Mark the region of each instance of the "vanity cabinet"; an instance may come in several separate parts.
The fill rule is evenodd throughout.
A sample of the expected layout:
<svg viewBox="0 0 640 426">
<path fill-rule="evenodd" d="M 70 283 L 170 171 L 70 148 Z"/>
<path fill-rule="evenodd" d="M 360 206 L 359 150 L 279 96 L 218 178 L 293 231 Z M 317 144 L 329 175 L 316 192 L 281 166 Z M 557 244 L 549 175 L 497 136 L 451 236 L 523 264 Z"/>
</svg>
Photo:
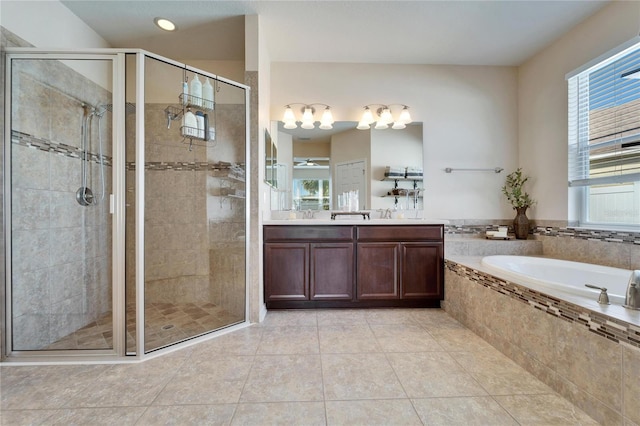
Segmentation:
<svg viewBox="0 0 640 426">
<path fill-rule="evenodd" d="M 444 231 L 442 225 L 334 225 L 319 226 L 299 225 L 266 225 L 264 229 L 264 274 L 265 300 L 268 308 L 361 307 L 439 307 L 439 302 L 443 299 Z"/>
<path fill-rule="evenodd" d="M 429 226 L 371 226 L 369 227 L 358 227 L 357 242 L 357 270 L 358 282 L 357 297 L 361 300 L 402 299 L 432 299 L 441 300 L 443 296 L 442 276 L 443 272 L 443 227 Z"/>
<path fill-rule="evenodd" d="M 352 301 L 354 293 L 354 245 L 353 236 L 354 230 L 352 226 L 322 226 L 318 227 L 300 226 L 287 227 L 283 226 L 265 226 L 264 231 L 264 252 L 265 260 L 264 264 L 265 298 L 268 307 L 303 307 L 308 305 L 293 302 L 322 301 Z"/>
</svg>

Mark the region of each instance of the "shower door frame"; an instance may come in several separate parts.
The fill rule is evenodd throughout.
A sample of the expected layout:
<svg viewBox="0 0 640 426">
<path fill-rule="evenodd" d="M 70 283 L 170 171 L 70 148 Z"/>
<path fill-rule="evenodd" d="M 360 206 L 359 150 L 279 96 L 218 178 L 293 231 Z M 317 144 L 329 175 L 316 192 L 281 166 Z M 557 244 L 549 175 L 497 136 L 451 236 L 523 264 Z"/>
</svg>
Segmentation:
<svg viewBox="0 0 640 426">
<path fill-rule="evenodd" d="M 5 260 L 5 308 L 4 323 L 0 322 L 4 333 L 0 356 L 0 363 L 15 362 L 136 362 L 155 357 L 250 325 L 250 294 L 251 190 L 250 155 L 251 126 L 250 113 L 251 87 L 156 54 L 140 49 L 109 49 L 101 48 L 80 50 L 25 48 L 6 48 L 5 74 L 4 189 L 4 204 Z M 201 74 L 244 90 L 245 128 L 245 241 L 244 280 L 245 312 L 244 321 L 146 353 L 144 349 L 144 273 L 145 167 L 136 167 L 135 175 L 136 195 L 135 221 L 136 245 L 136 353 L 128 355 L 126 351 L 126 299 L 125 243 L 126 203 L 126 144 L 125 115 L 126 93 L 125 89 L 126 71 L 125 66 L 127 54 L 136 54 L 135 89 L 136 93 L 135 100 L 137 107 L 135 122 L 136 144 L 135 160 L 137 164 L 145 164 L 145 144 L 144 95 L 145 87 L 144 66 L 145 58 L 150 57 Z M 13 58 L 26 59 L 72 60 L 83 59 L 108 59 L 113 61 L 112 166 L 112 193 L 110 199 L 112 218 L 112 290 L 113 348 L 105 350 L 51 350 L 13 351 L 12 344 L 11 290 L 12 278 L 11 259 L 12 225 L 11 218 L 11 108 L 11 62 Z"/>
<path fill-rule="evenodd" d="M 41 361 L 45 358 L 50 361 L 65 360 L 86 360 L 122 358 L 125 354 L 125 308 L 124 304 L 125 290 L 124 236 L 125 216 L 125 128 L 124 124 L 125 110 L 125 56 L 123 51 L 114 49 L 94 49 L 83 52 L 70 52 L 66 50 L 22 48 L 7 48 L 5 66 L 4 169 L 4 211 L 5 257 L 4 261 L 5 271 L 5 311 L 3 329 L 4 336 L 2 360 L 4 355 L 24 361 Z M 112 78 L 112 190 L 109 198 L 111 219 L 112 239 L 111 251 L 112 289 L 112 322 L 113 344 L 112 349 L 26 350 L 13 350 L 12 285 L 12 179 L 11 166 L 12 144 L 12 63 L 13 59 L 30 60 L 111 60 Z"/>
</svg>

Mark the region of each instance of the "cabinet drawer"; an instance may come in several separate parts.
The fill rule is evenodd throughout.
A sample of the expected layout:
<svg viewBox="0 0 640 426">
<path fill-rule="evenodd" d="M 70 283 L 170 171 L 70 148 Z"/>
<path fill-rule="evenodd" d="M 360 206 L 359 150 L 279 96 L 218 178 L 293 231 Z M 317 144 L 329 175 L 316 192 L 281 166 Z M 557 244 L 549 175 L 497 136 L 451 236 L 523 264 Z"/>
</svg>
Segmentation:
<svg viewBox="0 0 640 426">
<path fill-rule="evenodd" d="M 394 225 L 392 226 L 359 226 L 357 229 L 357 237 L 358 241 L 418 241 L 433 240 L 440 241 L 443 237 L 443 226 L 432 226 Z"/>
<path fill-rule="evenodd" d="M 274 225 L 270 226 L 264 226 L 263 230 L 265 242 L 278 241 L 353 241 L 354 226 L 333 226 L 329 225 L 305 226 L 292 225 L 288 226 L 284 225 Z"/>
</svg>

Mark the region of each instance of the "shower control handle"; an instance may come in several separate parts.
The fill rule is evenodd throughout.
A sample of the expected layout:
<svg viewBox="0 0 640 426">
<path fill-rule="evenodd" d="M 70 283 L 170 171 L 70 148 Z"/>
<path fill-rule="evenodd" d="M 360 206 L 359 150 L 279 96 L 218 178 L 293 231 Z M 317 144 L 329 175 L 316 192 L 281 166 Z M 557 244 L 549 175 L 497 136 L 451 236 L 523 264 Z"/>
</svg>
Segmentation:
<svg viewBox="0 0 640 426">
<path fill-rule="evenodd" d="M 609 305 L 610 303 L 609 298 L 607 292 L 607 288 L 597 286 L 590 284 L 585 284 L 586 287 L 598 290 L 602 291 L 601 292 L 598 298 L 598 303 L 601 304 Z"/>
</svg>

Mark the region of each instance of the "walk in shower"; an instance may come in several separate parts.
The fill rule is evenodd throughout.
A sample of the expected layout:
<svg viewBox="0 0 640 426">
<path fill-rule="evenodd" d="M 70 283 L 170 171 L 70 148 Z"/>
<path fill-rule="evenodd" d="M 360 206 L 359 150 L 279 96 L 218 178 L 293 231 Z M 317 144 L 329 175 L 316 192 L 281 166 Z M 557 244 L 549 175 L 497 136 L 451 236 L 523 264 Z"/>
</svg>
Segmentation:
<svg viewBox="0 0 640 426">
<path fill-rule="evenodd" d="M 6 323 L 2 334 L 6 359 L 79 356 L 136 357 L 237 324 L 246 324 L 247 310 L 246 283 L 247 235 L 248 87 L 141 50 L 94 50 L 84 53 L 45 52 L 19 48 L 6 50 L 4 200 L 5 210 Z M 191 93 L 182 89 L 195 79 L 210 85 L 213 94 Z M 188 113 L 199 117 L 193 130 Z"/>
</svg>

